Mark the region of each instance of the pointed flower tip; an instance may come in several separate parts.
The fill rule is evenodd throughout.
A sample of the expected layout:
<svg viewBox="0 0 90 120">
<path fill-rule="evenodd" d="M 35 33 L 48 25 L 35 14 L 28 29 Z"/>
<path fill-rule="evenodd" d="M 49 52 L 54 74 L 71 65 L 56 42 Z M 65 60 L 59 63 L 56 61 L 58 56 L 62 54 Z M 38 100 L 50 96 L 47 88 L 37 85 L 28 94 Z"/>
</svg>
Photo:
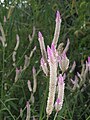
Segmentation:
<svg viewBox="0 0 90 120">
<path fill-rule="evenodd" d="M 61 18 L 60 13 L 57 9 L 56 15 L 56 19 L 58 22 Z"/>
<path fill-rule="evenodd" d="M 41 38 L 42 36 L 42 34 L 39 30 L 38 34 L 38 38 Z"/>
<path fill-rule="evenodd" d="M 48 45 L 47 48 L 48 58 L 51 58 L 52 55 L 52 51 L 50 47 Z"/>
</svg>

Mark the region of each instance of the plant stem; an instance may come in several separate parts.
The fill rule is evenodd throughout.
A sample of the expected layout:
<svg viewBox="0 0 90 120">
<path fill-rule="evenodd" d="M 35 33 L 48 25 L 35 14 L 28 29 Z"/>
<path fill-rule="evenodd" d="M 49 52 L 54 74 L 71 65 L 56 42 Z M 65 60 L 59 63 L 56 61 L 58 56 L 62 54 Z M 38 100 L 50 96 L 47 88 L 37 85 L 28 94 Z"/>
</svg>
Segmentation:
<svg viewBox="0 0 90 120">
<path fill-rule="evenodd" d="M 48 115 L 46 120 L 50 119 L 49 118 L 49 117 Z"/>
<path fill-rule="evenodd" d="M 56 118 L 58 113 L 57 111 L 54 117 L 54 120 L 56 120 Z"/>
</svg>

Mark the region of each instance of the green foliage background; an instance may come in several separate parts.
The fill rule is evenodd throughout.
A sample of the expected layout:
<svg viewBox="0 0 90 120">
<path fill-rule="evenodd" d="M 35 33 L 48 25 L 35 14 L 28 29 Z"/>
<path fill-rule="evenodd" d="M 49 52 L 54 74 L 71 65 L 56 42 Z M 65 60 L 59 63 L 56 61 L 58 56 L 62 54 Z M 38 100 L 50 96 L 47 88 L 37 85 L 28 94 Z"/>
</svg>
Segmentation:
<svg viewBox="0 0 90 120">
<path fill-rule="evenodd" d="M 33 82 L 32 75 L 32 70 L 33 64 L 38 72 L 39 68 L 40 70 L 40 61 L 41 55 L 38 40 L 38 31 L 41 31 L 44 37 L 46 45 L 50 45 L 51 41 L 52 41 L 54 32 L 55 24 L 55 14 L 57 10 L 59 10 L 61 14 L 62 22 L 60 35 L 59 42 L 57 43 L 64 42 L 66 45 L 67 38 L 71 39 L 70 40 L 70 48 L 68 52 L 68 55 L 71 63 L 75 60 L 77 63 L 77 69 L 79 72 L 81 68 L 80 64 L 82 59 L 84 62 L 90 54 L 90 1 L 88 0 L 5 0 L 5 2 L 0 4 L 0 22 L 2 23 L 6 38 L 7 42 L 7 45 L 5 53 L 5 57 L 4 82 L 6 82 L 8 86 L 8 90 L 10 87 L 14 88 L 9 90 L 9 92 L 7 91 L 6 90 L 3 94 L 3 98 L 2 100 L 5 105 L 0 111 L 4 116 L 7 116 L 7 120 L 12 120 L 12 117 L 10 117 L 9 110 L 11 111 L 15 118 L 17 118 L 19 114 L 19 109 L 25 107 L 26 103 L 30 96 L 30 94 L 27 87 L 27 80 L 29 79 Z M 66 88 L 65 102 L 62 110 L 58 116 L 57 120 L 63 119 L 59 116 L 62 116 L 66 118 L 66 120 L 89 120 L 90 118 L 90 108 L 89 104 L 90 100 L 90 86 L 87 86 L 86 92 L 82 93 L 79 91 L 76 93 L 71 93 L 75 95 L 71 95 L 70 91 Z M 45 114 L 47 95 L 48 87 L 45 86 L 49 83 L 47 83 L 47 77 L 46 79 L 41 70 L 38 76 L 37 75 L 38 82 L 38 86 L 37 91 L 35 95 L 35 105 L 31 105 L 32 110 L 31 108 L 32 115 L 34 114 L 39 120 L 43 120 L 43 116 L 45 120 Z M 27 56 L 35 45 L 37 48 L 36 52 L 34 53 L 33 57 L 30 62 L 30 67 L 25 71 L 20 79 L 17 84 L 12 87 L 13 82 L 15 77 L 15 67 L 14 69 L 11 63 L 12 63 L 12 53 L 14 49 L 16 42 L 16 35 L 17 33 L 20 37 L 20 44 L 19 48 L 17 52 L 17 59 L 19 62 L 17 61 L 17 67 L 21 67 L 19 66 L 24 64 L 24 56 L 20 59 L 25 50 L 26 51 Z M 36 31 L 34 39 L 32 43 L 29 48 L 30 49 L 27 49 L 29 41 L 28 39 L 28 35 L 32 33 L 32 29 L 34 25 L 36 27 Z M 2 66 L 3 68 L 2 61 L 2 45 L 0 42 L 0 79 L 2 79 Z M 7 21 L 4 24 L 4 16 L 6 16 Z M 22 120 L 26 119 L 25 118 L 25 114 L 27 113 L 24 113 Z M 52 117 L 50 119 L 52 120 Z M 73 98 L 71 97 L 74 96 Z"/>
</svg>

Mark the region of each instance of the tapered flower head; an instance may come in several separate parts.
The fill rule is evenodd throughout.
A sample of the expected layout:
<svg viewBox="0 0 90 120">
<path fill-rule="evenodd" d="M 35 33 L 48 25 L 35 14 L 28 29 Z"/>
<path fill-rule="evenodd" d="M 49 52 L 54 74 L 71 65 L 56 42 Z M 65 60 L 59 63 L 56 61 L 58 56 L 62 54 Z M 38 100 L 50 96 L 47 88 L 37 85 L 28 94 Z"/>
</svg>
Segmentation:
<svg viewBox="0 0 90 120">
<path fill-rule="evenodd" d="M 45 46 L 44 39 L 41 32 L 39 30 L 38 34 L 38 38 L 40 46 L 42 56 L 45 60 L 46 62 L 47 58 L 47 55 Z"/>
<path fill-rule="evenodd" d="M 61 18 L 60 13 L 58 10 L 56 13 L 56 22 L 60 22 Z"/>
<path fill-rule="evenodd" d="M 60 32 L 61 21 L 61 17 L 59 11 L 57 11 L 56 14 L 56 23 L 54 35 L 53 42 L 55 46 L 56 48 L 57 46 L 57 44 Z"/>
<path fill-rule="evenodd" d="M 39 30 L 38 35 L 38 40 L 42 40 L 43 37 L 41 32 Z"/>
</svg>

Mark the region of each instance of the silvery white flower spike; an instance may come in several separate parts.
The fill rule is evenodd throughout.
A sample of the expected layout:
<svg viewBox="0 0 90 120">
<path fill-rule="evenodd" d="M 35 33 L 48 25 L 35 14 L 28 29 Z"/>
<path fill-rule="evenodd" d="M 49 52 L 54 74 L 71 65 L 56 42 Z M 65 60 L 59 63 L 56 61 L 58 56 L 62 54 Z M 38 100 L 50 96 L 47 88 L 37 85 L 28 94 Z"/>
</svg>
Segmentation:
<svg viewBox="0 0 90 120">
<path fill-rule="evenodd" d="M 28 67 L 30 62 L 30 58 L 26 55 L 25 56 L 24 69 L 23 67 L 24 70 Z"/>
<path fill-rule="evenodd" d="M 21 69 L 16 68 L 16 72 L 15 81 L 16 83 L 17 81 L 18 80 L 20 76 L 22 71 L 22 67 L 19 68 Z"/>
<path fill-rule="evenodd" d="M 49 89 L 49 93 L 47 103 L 46 111 L 48 118 L 49 116 L 52 112 L 54 105 L 55 94 L 56 90 L 57 76 L 57 66 L 56 57 L 55 57 L 52 49 L 48 46 L 47 48 L 48 58 L 49 65 L 50 69 L 50 76 Z"/>
<path fill-rule="evenodd" d="M 16 58 L 17 49 L 18 49 L 20 41 L 19 39 L 19 35 L 17 33 L 16 38 L 16 45 L 13 52 L 12 57 L 13 62 L 13 66 L 17 65 L 15 64 Z"/>
<path fill-rule="evenodd" d="M 14 49 L 16 52 L 17 50 L 18 49 L 20 40 L 19 39 L 19 35 L 17 33 L 16 38 L 16 42 L 17 40 L 16 45 Z"/>
<path fill-rule="evenodd" d="M 69 60 L 66 55 L 66 53 L 63 53 L 60 58 L 59 61 L 59 65 L 62 72 L 63 73 L 68 69 L 69 65 Z"/>
<path fill-rule="evenodd" d="M 37 85 L 36 73 L 36 70 L 34 66 L 33 67 L 32 71 L 33 73 L 33 82 L 34 80 L 33 85 L 33 93 L 37 92 L 36 91 Z"/>
<path fill-rule="evenodd" d="M 70 42 L 69 38 L 68 38 L 66 46 L 63 52 L 66 53 L 67 53 L 67 52 L 69 48 Z"/>
<path fill-rule="evenodd" d="M 32 92 L 32 89 L 30 80 L 28 80 L 28 83 L 27 81 L 29 91 Z"/>
<path fill-rule="evenodd" d="M 65 77 L 64 78 L 65 74 L 63 77 L 62 74 L 60 74 L 58 78 L 58 95 L 55 105 L 55 109 L 58 113 L 59 110 L 61 110 L 63 104 L 64 94 L 64 89 L 65 85 L 64 81 Z"/>
<path fill-rule="evenodd" d="M 59 11 L 57 11 L 56 14 L 56 22 L 55 31 L 54 35 L 53 42 L 55 46 L 56 48 L 57 46 L 57 44 L 60 32 L 61 21 L 61 17 Z"/>
<path fill-rule="evenodd" d="M 29 58 L 31 58 L 36 49 L 36 45 L 32 50 L 29 56 Z"/>
<path fill-rule="evenodd" d="M 30 120 L 30 105 L 28 100 L 26 106 L 27 110 L 27 113 L 26 120 Z"/>
<path fill-rule="evenodd" d="M 74 61 L 70 71 L 71 74 L 73 72 L 76 66 L 76 62 Z"/>
<path fill-rule="evenodd" d="M 41 32 L 39 30 L 38 37 L 38 38 L 40 46 L 42 56 L 45 60 L 46 62 L 47 58 L 47 55 L 45 46 L 44 39 Z"/>
<path fill-rule="evenodd" d="M 13 62 L 13 66 L 15 66 L 16 56 L 16 51 L 13 51 L 12 58 Z"/>
<path fill-rule="evenodd" d="M 47 64 L 44 59 L 43 56 L 40 61 L 42 69 L 46 76 L 48 76 L 48 71 Z"/>
</svg>

